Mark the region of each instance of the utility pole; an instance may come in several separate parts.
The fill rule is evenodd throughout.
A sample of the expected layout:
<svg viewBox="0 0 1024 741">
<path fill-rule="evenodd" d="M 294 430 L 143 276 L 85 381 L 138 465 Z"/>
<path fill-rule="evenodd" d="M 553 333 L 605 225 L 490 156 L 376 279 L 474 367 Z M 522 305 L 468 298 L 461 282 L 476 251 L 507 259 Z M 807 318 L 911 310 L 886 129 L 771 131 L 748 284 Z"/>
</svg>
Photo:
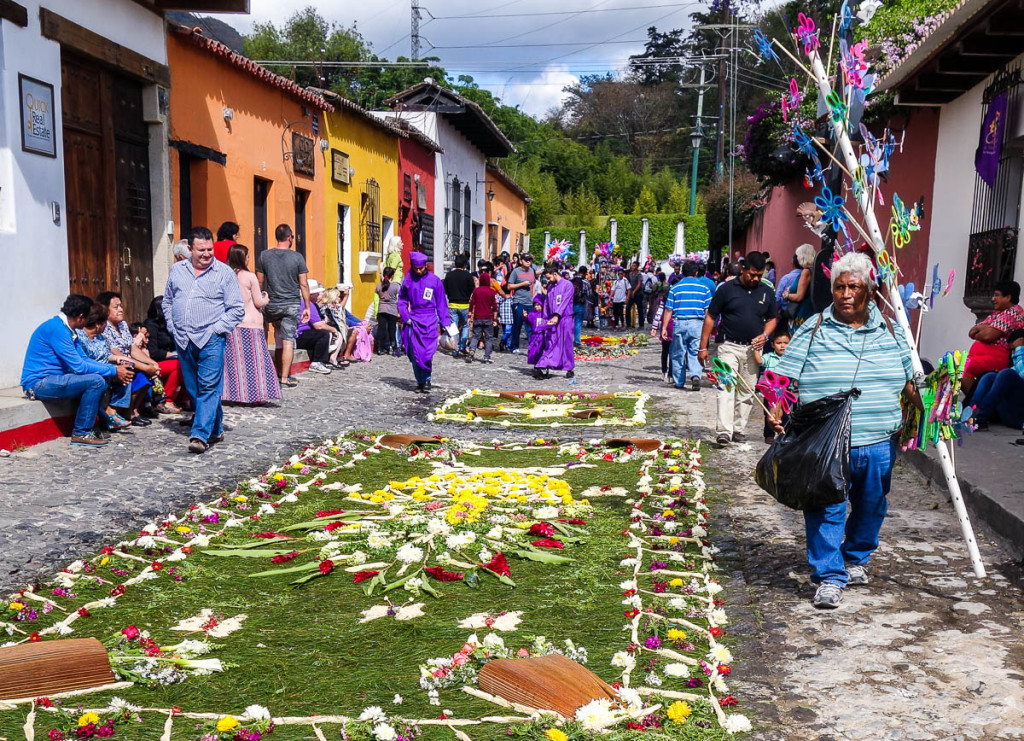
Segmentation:
<svg viewBox="0 0 1024 741">
<path fill-rule="evenodd" d="M 691 188 L 689 210 L 690 215 L 695 214 L 697 183 L 699 149 L 702 136 L 701 121 L 703 105 L 703 100 L 705 88 L 706 68 L 702 65 L 701 67 L 696 120 L 694 132 L 690 135 L 693 145 L 693 160 L 691 178 Z"/>
<path fill-rule="evenodd" d="M 726 85 L 727 57 L 725 53 L 727 47 L 725 35 L 721 35 L 717 53 L 719 57 L 718 82 L 718 92 L 719 112 L 717 126 L 716 156 L 714 174 L 714 179 L 716 183 L 721 181 L 724 173 L 725 138 L 725 112 L 724 105 L 726 97 Z M 722 7 L 722 25 L 729 24 L 731 13 L 729 0 L 724 0 Z M 734 40 L 730 39 L 730 45 Z"/>
<path fill-rule="evenodd" d="M 420 57 L 420 25 L 421 15 L 420 0 L 411 0 L 411 61 L 417 61 Z"/>
</svg>

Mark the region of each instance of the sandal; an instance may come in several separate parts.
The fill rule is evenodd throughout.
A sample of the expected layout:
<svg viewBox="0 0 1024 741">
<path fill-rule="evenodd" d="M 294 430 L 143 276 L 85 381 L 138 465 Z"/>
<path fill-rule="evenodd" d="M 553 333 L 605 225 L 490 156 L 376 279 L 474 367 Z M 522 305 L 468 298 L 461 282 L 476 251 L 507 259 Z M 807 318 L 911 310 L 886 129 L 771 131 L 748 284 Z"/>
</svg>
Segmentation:
<svg viewBox="0 0 1024 741">
<path fill-rule="evenodd" d="M 183 410 L 178 407 L 171 402 L 166 401 L 156 406 L 156 411 L 161 414 L 181 414 Z"/>
<path fill-rule="evenodd" d="M 346 359 L 341 359 L 337 362 L 336 366 L 341 368 L 348 367 L 351 363 L 352 362 Z"/>
</svg>

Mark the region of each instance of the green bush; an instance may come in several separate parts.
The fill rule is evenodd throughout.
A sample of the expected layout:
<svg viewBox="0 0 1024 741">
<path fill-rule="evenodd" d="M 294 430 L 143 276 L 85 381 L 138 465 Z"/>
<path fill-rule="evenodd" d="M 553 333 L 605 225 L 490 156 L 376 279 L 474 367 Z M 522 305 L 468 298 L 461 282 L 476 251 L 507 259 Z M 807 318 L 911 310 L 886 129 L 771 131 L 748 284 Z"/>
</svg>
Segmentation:
<svg viewBox="0 0 1024 741">
<path fill-rule="evenodd" d="M 673 252 L 677 222 L 683 220 L 685 227 L 685 240 L 687 252 L 708 250 L 708 231 L 704 214 L 653 214 L 649 215 L 649 245 L 651 253 L 658 260 L 666 259 Z M 618 224 L 617 241 L 625 255 L 639 249 L 642 229 L 641 217 L 632 215 L 615 215 Z M 595 244 L 610 240 L 610 223 L 605 222 L 603 226 L 593 230 L 587 229 L 587 257 L 592 258 Z M 538 260 L 544 259 L 544 229 L 530 229 L 531 251 Z M 565 239 L 578 245 L 579 229 L 551 228 L 550 240 Z"/>
</svg>

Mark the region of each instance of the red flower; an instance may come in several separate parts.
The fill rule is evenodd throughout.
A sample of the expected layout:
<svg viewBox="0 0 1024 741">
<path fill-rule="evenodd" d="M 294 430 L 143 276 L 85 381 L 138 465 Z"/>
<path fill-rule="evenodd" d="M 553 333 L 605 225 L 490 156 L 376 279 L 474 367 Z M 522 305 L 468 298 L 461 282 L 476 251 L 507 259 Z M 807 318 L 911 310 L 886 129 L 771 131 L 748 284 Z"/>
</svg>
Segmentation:
<svg viewBox="0 0 1024 741">
<path fill-rule="evenodd" d="M 631 619 L 635 617 L 639 614 L 639 610 L 635 608 L 624 612 L 624 616 L 629 619 Z"/>
<path fill-rule="evenodd" d="M 133 641 L 139 638 L 141 632 L 135 625 L 130 625 L 120 631 L 129 641 Z"/>
<path fill-rule="evenodd" d="M 374 577 L 378 575 L 379 571 L 374 570 L 358 571 L 354 576 L 353 583 L 360 583 L 360 582 Z M 321 564 L 321 571 L 323 571 L 323 564 Z"/>
<path fill-rule="evenodd" d="M 249 537 L 266 539 L 273 538 L 286 538 L 291 539 L 286 536 L 280 533 L 274 532 L 260 532 L 256 533 L 250 533 Z"/>
<path fill-rule="evenodd" d="M 344 510 L 338 509 L 334 509 L 330 510 L 324 510 L 317 512 L 317 517 L 319 518 L 332 516 L 342 514 L 344 513 Z"/>
<path fill-rule="evenodd" d="M 456 572 L 446 572 L 440 567 L 429 567 L 422 570 L 432 577 L 440 581 L 445 582 L 458 581 L 464 579 L 465 574 Z"/>
<path fill-rule="evenodd" d="M 720 706 L 723 707 L 735 706 L 739 704 L 736 698 L 730 694 L 726 696 L 719 699 Z"/>
<path fill-rule="evenodd" d="M 626 726 L 631 730 L 643 731 L 644 729 L 643 725 L 634 721 L 630 721 Z"/>
<path fill-rule="evenodd" d="M 110 592 L 111 596 L 117 597 L 122 595 L 126 590 L 126 586 L 122 584 L 113 588 Z"/>
<path fill-rule="evenodd" d="M 710 635 L 717 638 L 723 635 L 722 629 L 718 627 L 710 627 L 709 630 Z"/>
<path fill-rule="evenodd" d="M 585 525 L 587 524 L 586 520 L 578 518 L 559 518 L 557 521 L 569 524 L 578 525 Z"/>
<path fill-rule="evenodd" d="M 616 681 L 611 683 L 611 687 L 617 690 L 621 688 L 621 686 L 622 686 L 620 681 Z"/>
<path fill-rule="evenodd" d="M 38 642 L 42 639 L 41 638 L 38 632 L 32 632 L 29 637 L 29 641 L 32 642 Z"/>
<path fill-rule="evenodd" d="M 88 617 L 92 614 L 84 607 L 81 607 L 77 611 L 80 617 Z"/>
<path fill-rule="evenodd" d="M 191 554 L 193 550 L 191 546 L 183 546 L 182 549 L 181 549 L 183 553 L 187 554 Z"/>
<path fill-rule="evenodd" d="M 602 456 L 604 460 L 609 461 L 610 461 L 614 460 L 614 456 L 612 453 L 608 452 L 609 453 L 606 453 Z"/>
<path fill-rule="evenodd" d="M 345 523 L 341 521 L 334 521 L 327 524 L 324 528 L 324 532 L 331 532 L 336 529 L 345 525 Z"/>
<path fill-rule="evenodd" d="M 319 570 L 321 574 L 326 575 L 332 571 L 334 567 L 334 562 L 328 559 L 322 560 L 319 565 Z"/>
<path fill-rule="evenodd" d="M 101 554 L 106 555 L 114 554 L 113 553 L 115 549 L 114 548 L 114 547 L 103 547 L 101 550 Z"/>
<path fill-rule="evenodd" d="M 510 569 L 505 556 L 499 552 L 486 564 L 480 564 L 482 567 L 499 575 L 509 577 L 510 575 Z"/>
<path fill-rule="evenodd" d="M 528 534 L 541 537 L 550 538 L 555 535 L 555 527 L 549 523 L 539 522 L 532 525 L 528 530 Z"/>
<path fill-rule="evenodd" d="M 299 555 L 299 551 L 294 551 L 289 553 L 272 557 L 271 560 L 272 563 L 277 564 L 285 563 L 292 560 Z"/>
<path fill-rule="evenodd" d="M 721 664 L 723 665 L 719 665 L 718 670 L 719 674 L 723 676 L 728 676 L 731 672 L 731 668 L 727 665 Z"/>
<path fill-rule="evenodd" d="M 151 564 L 151 569 L 154 571 L 158 571 L 162 569 L 163 565 L 160 561 L 153 561 Z"/>
<path fill-rule="evenodd" d="M 557 539 L 546 538 L 531 542 L 533 546 L 547 548 L 562 549 L 565 547 L 563 543 Z"/>
<path fill-rule="evenodd" d="M 39 697 L 35 699 L 37 705 L 47 708 L 52 707 L 53 703 L 48 697 Z"/>
</svg>

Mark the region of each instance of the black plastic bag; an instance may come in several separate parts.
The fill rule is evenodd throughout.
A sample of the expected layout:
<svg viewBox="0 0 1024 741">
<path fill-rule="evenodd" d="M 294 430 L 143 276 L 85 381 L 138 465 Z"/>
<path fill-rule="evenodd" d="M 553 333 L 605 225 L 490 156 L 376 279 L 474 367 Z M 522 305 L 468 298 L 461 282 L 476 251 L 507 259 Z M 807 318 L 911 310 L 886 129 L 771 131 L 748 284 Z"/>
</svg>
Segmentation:
<svg viewBox="0 0 1024 741">
<path fill-rule="evenodd" d="M 791 508 L 801 510 L 814 510 L 845 501 L 850 474 L 851 434 L 851 409 L 853 400 L 860 395 L 860 390 L 855 388 L 794 407 L 787 432 L 777 437 L 757 464 L 755 478 L 757 484 L 779 502 Z"/>
</svg>

